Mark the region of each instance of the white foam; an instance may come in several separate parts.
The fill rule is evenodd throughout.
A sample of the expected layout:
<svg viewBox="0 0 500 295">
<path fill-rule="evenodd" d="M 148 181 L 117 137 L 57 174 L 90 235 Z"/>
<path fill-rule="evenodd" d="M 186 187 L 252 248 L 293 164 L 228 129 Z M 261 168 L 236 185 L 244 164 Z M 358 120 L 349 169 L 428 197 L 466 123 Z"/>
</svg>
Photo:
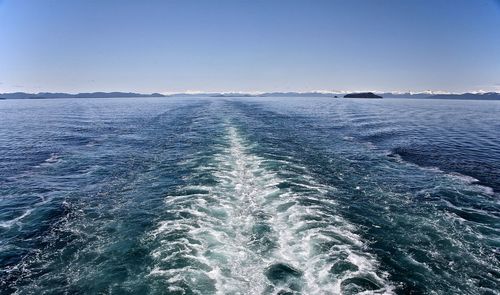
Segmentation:
<svg viewBox="0 0 500 295">
<path fill-rule="evenodd" d="M 10 228 L 11 227 L 15 224 L 19 223 L 22 219 L 31 214 L 31 212 L 35 209 L 27 209 L 19 216 L 10 220 L 0 222 L 0 227 L 6 228 Z"/>
<path fill-rule="evenodd" d="M 472 184 L 478 182 L 479 182 L 479 180 L 471 176 L 470 176 L 455 172 L 450 172 L 449 174 L 448 172 L 448 176 L 454 179 L 456 179 L 466 184 Z"/>
<path fill-rule="evenodd" d="M 55 153 L 51 153 L 50 157 L 49 157 L 43 161 L 40 165 L 34 166 L 36 167 L 40 167 L 49 165 L 57 163 L 60 161 L 60 156 Z"/>
<path fill-rule="evenodd" d="M 337 294 L 341 292 L 343 280 L 366 275 L 381 288 L 376 292 L 392 293 L 392 288 L 386 279 L 385 274 L 378 270 L 376 258 L 364 251 L 365 245 L 360 236 L 355 233 L 356 227 L 335 213 L 336 202 L 327 195 L 332 189 L 315 182 L 305 167 L 280 159 L 279 164 L 301 171 L 301 175 L 288 179 L 283 179 L 266 166 L 276 160 L 259 157 L 251 152 L 252 145 L 245 142 L 234 127 L 228 127 L 227 139 L 229 144 L 224 151 L 213 157 L 214 163 L 199 169 L 194 173 L 211 173 L 217 180 L 218 184 L 212 187 L 184 187 L 180 189 L 202 190 L 208 193 L 168 196 L 165 201 L 166 212 L 174 218 L 160 222 L 156 230 L 150 233 L 150 237 L 158 241 L 160 245 L 151 254 L 157 263 L 149 275 L 166 277 L 171 290 L 179 290 L 181 280 L 195 290 L 202 286 L 188 278 L 195 277 L 204 281 L 212 282 L 218 294 L 260 294 L 272 286 L 277 291 L 292 288 L 287 282 L 273 284 L 265 274 L 271 265 L 286 264 L 303 274 L 297 279 L 304 294 Z M 340 261 L 348 263 L 353 267 L 338 273 L 332 272 L 331 268 Z M 176 268 L 174 264 L 179 258 L 189 262 L 189 267 Z M 280 189 L 277 185 L 286 181 L 292 186 Z M 301 187 L 298 193 L 292 187 Z"/>
</svg>

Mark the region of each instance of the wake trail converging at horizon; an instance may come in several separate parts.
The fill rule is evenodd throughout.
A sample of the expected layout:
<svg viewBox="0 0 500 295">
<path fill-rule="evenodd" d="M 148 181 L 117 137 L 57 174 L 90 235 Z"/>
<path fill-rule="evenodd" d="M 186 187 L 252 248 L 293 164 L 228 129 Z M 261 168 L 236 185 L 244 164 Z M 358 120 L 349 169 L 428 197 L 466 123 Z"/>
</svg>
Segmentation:
<svg viewBox="0 0 500 295">
<path fill-rule="evenodd" d="M 341 217 L 336 211 L 336 204 L 331 196 L 335 189 L 324 185 L 314 180 L 306 167 L 293 163 L 293 159 L 285 160 L 259 156 L 252 152 L 253 143 L 247 141 L 236 128 L 228 123 L 222 142 L 211 155 L 199 154 L 184 164 L 196 167 L 186 184 L 165 198 L 165 217 L 152 232 L 148 233 L 144 240 L 154 241 L 155 246 L 151 253 L 154 264 L 149 276 L 165 278 L 169 292 L 181 294 L 329 294 L 392 293 L 393 288 L 387 280 L 387 274 L 379 270 L 377 259 L 366 251 L 366 245 L 356 231 L 356 227 Z M 275 169 L 287 170 L 287 177 L 279 176 Z"/>
</svg>

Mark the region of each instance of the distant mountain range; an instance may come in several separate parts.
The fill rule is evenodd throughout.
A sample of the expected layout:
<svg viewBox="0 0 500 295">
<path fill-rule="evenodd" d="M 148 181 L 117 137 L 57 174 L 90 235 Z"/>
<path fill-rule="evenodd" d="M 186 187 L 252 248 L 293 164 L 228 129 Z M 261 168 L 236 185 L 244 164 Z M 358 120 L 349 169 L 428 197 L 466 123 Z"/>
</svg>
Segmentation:
<svg viewBox="0 0 500 295">
<path fill-rule="evenodd" d="M 11 99 L 37 99 L 60 98 L 102 98 L 135 97 L 164 97 L 165 95 L 157 93 L 149 94 L 144 94 L 128 92 L 103 92 L 81 93 L 76 94 L 62 93 L 57 93 L 45 92 L 35 93 L 16 92 L 14 93 L 0 93 L 0 98 Z"/>
<path fill-rule="evenodd" d="M 500 100 L 500 93 L 494 92 L 489 92 L 487 93 L 475 93 L 453 94 L 442 94 L 434 95 L 427 98 L 442 99 L 454 99 L 475 100 Z"/>
<path fill-rule="evenodd" d="M 14 93 L 0 93 L 0 99 L 37 99 L 60 98 L 107 98 L 140 97 L 320 97 L 341 98 L 345 96 L 349 97 L 350 95 L 346 93 L 312 92 L 271 92 L 258 94 L 244 93 L 182 93 L 166 95 L 158 93 L 146 94 L 127 92 L 103 92 L 81 93 L 74 94 L 45 92 L 35 93 L 16 92 Z M 500 93 L 495 92 L 481 93 L 445 94 L 413 93 L 375 93 L 384 98 L 408 98 L 431 99 L 450 99 L 473 100 L 500 100 Z"/>
<path fill-rule="evenodd" d="M 345 96 L 349 97 L 360 93 L 346 93 L 312 92 L 268 92 L 266 93 L 257 94 L 241 93 L 205 93 L 189 94 L 183 93 L 166 95 L 172 97 L 196 96 L 211 97 L 320 97 L 341 98 Z M 446 94 L 416 93 L 395 93 L 387 92 L 385 93 L 375 93 L 375 94 L 384 98 L 407 98 L 430 99 L 451 99 L 474 100 L 500 100 L 500 93 L 495 92 L 481 93 Z"/>
</svg>

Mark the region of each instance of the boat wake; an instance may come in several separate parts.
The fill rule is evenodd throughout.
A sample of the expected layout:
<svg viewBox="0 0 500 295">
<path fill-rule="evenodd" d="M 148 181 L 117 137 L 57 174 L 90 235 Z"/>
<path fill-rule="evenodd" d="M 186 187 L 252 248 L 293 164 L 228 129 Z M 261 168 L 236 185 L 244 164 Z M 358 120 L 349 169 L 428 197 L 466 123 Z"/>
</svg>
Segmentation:
<svg viewBox="0 0 500 295">
<path fill-rule="evenodd" d="M 204 179 L 203 185 L 185 185 L 165 199 L 165 216 L 156 229 L 148 234 L 145 239 L 155 245 L 151 253 L 154 265 L 149 275 L 152 280 L 159 281 L 173 294 L 364 294 L 385 294 L 394 292 L 384 272 L 380 271 L 375 257 L 367 252 L 365 244 L 356 232 L 356 227 L 341 217 L 336 211 L 336 203 L 331 197 L 335 189 L 317 183 L 306 168 L 282 158 L 262 157 L 252 152 L 253 145 L 244 139 L 235 127 L 228 126 L 223 146 L 211 156 L 194 158 L 189 164 L 195 167 L 190 179 Z"/>
</svg>

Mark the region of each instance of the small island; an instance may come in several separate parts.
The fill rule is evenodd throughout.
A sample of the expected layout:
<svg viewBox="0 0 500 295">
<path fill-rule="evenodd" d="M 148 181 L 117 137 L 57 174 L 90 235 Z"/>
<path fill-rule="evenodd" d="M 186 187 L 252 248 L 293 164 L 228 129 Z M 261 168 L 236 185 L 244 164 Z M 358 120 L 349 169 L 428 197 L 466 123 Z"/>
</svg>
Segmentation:
<svg viewBox="0 0 500 295">
<path fill-rule="evenodd" d="M 344 98 L 382 98 L 382 96 L 377 95 L 371 92 L 365 92 L 361 93 L 352 93 L 344 95 Z"/>
</svg>

